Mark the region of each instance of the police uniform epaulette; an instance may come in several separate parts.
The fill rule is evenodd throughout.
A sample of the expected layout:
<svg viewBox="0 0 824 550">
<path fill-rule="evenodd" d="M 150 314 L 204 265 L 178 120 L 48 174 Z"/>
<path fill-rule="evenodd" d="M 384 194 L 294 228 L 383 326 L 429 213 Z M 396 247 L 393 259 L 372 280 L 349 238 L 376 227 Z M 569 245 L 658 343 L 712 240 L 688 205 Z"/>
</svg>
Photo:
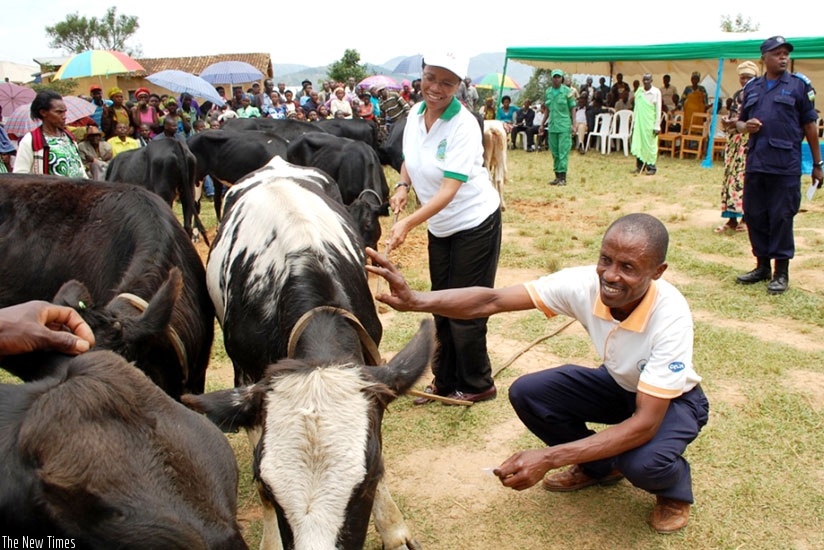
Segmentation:
<svg viewBox="0 0 824 550">
<path fill-rule="evenodd" d="M 811 86 L 812 84 L 809 78 L 805 75 L 801 73 L 795 72 L 797 73 L 792 73 L 793 75 L 794 76 L 800 79 L 806 84 Z"/>
</svg>

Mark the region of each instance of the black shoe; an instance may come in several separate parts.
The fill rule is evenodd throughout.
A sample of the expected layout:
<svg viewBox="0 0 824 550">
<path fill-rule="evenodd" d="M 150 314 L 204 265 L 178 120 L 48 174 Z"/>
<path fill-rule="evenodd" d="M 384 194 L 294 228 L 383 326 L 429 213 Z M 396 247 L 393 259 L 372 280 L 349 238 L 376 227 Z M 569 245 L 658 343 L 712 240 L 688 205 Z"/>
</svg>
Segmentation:
<svg viewBox="0 0 824 550">
<path fill-rule="evenodd" d="M 736 280 L 738 284 L 748 285 L 757 283 L 763 281 L 771 280 L 771 271 L 769 267 L 757 267 L 757 268 L 745 274 L 739 275 Z"/>
<path fill-rule="evenodd" d="M 768 294 L 772 295 L 776 295 L 784 293 L 788 288 L 789 283 L 788 279 L 788 275 L 784 273 L 779 273 L 772 279 L 768 285 L 767 290 Z"/>
<path fill-rule="evenodd" d="M 647 165 L 645 172 L 646 175 L 655 175 L 657 171 L 656 167 L 653 165 Z"/>
<path fill-rule="evenodd" d="M 459 391 L 455 391 L 447 396 L 448 398 L 458 400 L 468 401 L 473 403 L 495 399 L 497 396 L 497 390 L 494 385 L 484 391 L 479 393 L 467 393 Z"/>
</svg>

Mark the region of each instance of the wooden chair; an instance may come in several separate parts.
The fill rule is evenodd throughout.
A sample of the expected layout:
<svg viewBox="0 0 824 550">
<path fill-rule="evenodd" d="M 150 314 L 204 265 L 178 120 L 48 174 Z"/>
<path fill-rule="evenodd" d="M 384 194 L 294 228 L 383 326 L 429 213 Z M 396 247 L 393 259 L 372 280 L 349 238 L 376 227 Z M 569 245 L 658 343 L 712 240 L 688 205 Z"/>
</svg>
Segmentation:
<svg viewBox="0 0 824 550">
<path fill-rule="evenodd" d="M 708 130 L 710 115 L 706 113 L 693 113 L 691 122 L 683 136 L 681 136 L 681 145 L 679 158 L 683 159 L 685 154 L 690 155 L 695 155 L 696 159 L 700 159 L 705 152 L 708 140 Z"/>
<path fill-rule="evenodd" d="M 720 160 L 724 160 L 725 156 L 727 141 L 726 137 L 715 136 L 713 143 L 712 156 L 713 159 L 717 158 Z"/>
<path fill-rule="evenodd" d="M 662 113 L 662 126 L 665 130 L 658 135 L 658 146 L 659 154 L 669 152 L 672 158 L 675 158 L 677 152 L 678 152 L 682 135 L 680 132 L 675 132 L 669 131 L 670 125 L 674 123 L 676 120 L 680 121 L 680 114 L 676 114 Z M 679 118 L 674 120 L 674 116 Z"/>
<path fill-rule="evenodd" d="M 671 158 L 675 158 L 676 154 L 678 153 L 683 136 L 681 133 L 670 132 L 658 135 L 658 145 L 659 155 L 668 152 L 670 153 Z"/>
</svg>

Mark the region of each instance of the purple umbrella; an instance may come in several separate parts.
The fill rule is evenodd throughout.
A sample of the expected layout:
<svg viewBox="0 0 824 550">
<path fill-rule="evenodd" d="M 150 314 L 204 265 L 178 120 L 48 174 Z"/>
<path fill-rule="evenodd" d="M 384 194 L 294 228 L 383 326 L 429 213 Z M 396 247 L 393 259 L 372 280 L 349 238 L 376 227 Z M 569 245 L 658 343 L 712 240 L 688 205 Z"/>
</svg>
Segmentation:
<svg viewBox="0 0 824 550">
<path fill-rule="evenodd" d="M 18 107 L 22 105 L 29 104 L 34 100 L 36 93 L 33 89 L 7 82 L 0 83 L 0 107 L 7 117 Z"/>
<path fill-rule="evenodd" d="M 390 77 L 382 75 L 373 75 L 362 80 L 357 86 L 361 88 L 370 88 L 374 86 L 384 86 L 390 89 L 400 90 L 401 86 L 396 81 Z"/>
<path fill-rule="evenodd" d="M 8 133 L 21 137 L 41 124 L 41 120 L 33 120 L 30 113 L 31 103 L 27 103 L 18 107 L 10 116 L 5 119 L 5 128 Z M 75 96 L 62 96 L 67 109 L 66 118 L 67 125 L 85 117 L 91 116 L 96 110 L 96 106 L 88 101 Z"/>
<path fill-rule="evenodd" d="M 250 64 L 240 61 L 225 61 L 212 64 L 208 66 L 198 75 L 203 79 L 212 84 L 239 84 L 248 83 L 260 80 L 263 76 L 263 73 Z"/>
</svg>

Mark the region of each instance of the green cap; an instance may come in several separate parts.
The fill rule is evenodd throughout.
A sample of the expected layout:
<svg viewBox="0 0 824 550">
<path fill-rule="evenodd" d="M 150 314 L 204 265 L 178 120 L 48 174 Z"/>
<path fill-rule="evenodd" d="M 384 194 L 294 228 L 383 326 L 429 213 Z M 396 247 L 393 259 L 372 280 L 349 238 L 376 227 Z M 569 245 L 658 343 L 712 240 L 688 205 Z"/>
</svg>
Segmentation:
<svg viewBox="0 0 824 550">
<path fill-rule="evenodd" d="M 564 73 L 563 71 L 559 69 L 556 69 L 551 71 L 551 77 L 560 76 L 564 77 Z"/>
</svg>

